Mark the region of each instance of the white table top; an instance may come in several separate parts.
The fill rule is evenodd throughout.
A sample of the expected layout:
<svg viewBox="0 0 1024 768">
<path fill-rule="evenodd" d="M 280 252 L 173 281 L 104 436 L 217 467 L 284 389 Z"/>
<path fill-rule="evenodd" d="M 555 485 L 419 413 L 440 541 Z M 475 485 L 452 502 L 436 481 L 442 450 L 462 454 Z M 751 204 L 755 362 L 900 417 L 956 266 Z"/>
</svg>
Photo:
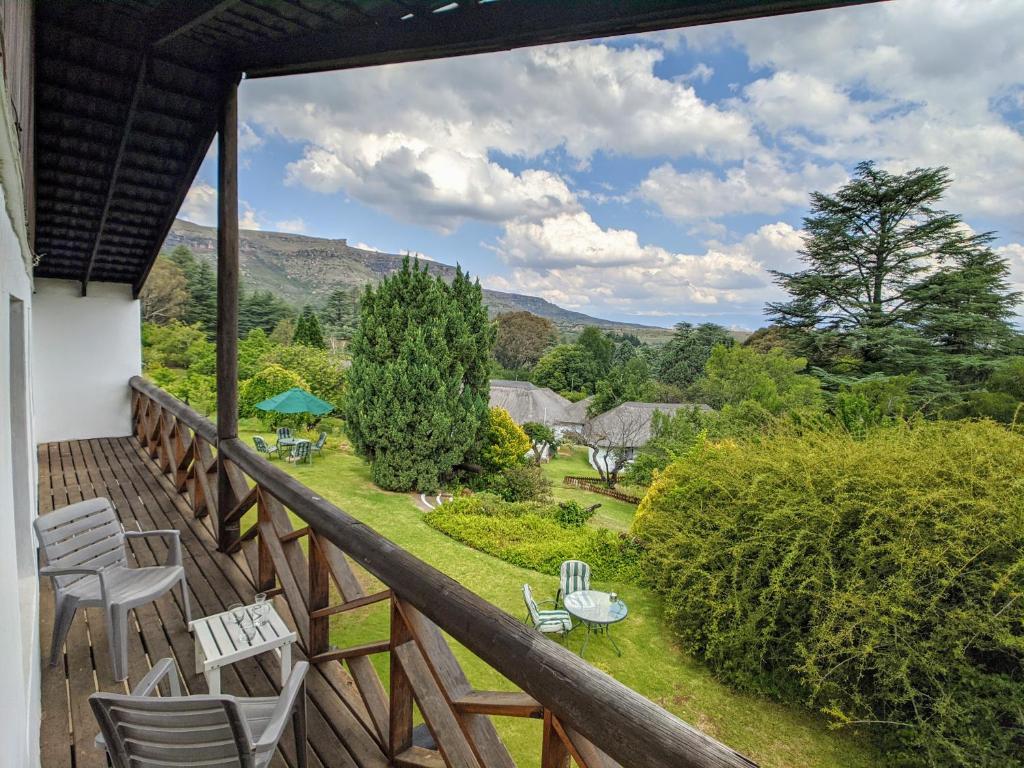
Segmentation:
<svg viewBox="0 0 1024 768">
<path fill-rule="evenodd" d="M 255 627 L 255 634 L 250 641 L 243 636 L 231 612 L 227 611 L 192 621 L 189 625 L 189 631 L 193 633 L 202 648 L 204 659 L 204 666 L 207 670 L 220 667 L 297 641 L 297 633 L 290 631 L 268 600 L 265 621 L 260 625 Z"/>
</svg>

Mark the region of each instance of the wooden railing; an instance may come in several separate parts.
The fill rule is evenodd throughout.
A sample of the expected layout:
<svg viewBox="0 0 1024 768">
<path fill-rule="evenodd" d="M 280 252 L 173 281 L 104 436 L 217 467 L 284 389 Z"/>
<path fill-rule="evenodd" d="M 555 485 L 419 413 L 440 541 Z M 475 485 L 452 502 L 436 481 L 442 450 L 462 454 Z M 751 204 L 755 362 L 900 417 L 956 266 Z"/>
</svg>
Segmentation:
<svg viewBox="0 0 1024 768">
<path fill-rule="evenodd" d="M 414 701 L 421 711 L 446 766 L 515 766 L 489 716 L 542 718 L 541 768 L 564 768 L 572 759 L 583 768 L 612 768 L 617 765 L 650 768 L 749 768 L 755 764 L 692 727 L 491 604 L 342 511 L 234 438 L 217 443 L 214 425 L 153 384 L 135 376 L 131 381 L 134 435 L 199 516 L 210 515 L 216 523 L 222 550 L 246 558 L 257 588 L 284 598 L 307 657 L 316 664 L 345 664 L 393 766 L 428 765 L 431 757 L 412 745 Z M 390 632 L 379 640 L 350 648 L 331 648 L 328 627 L 332 616 L 383 601 L 390 601 Z M 474 690 L 442 635 L 443 630 L 523 690 L 519 693 Z M 390 655 L 390 685 L 387 693 L 368 657 L 381 652 Z M 367 595 L 353 569 L 355 561 L 386 587 Z M 219 500 L 216 451 L 228 476 L 231 497 Z M 238 523 L 254 517 L 255 521 L 242 531 Z M 288 509 L 305 525 L 293 526 Z"/>
<path fill-rule="evenodd" d="M 563 478 L 563 483 L 565 486 L 576 487 L 595 493 L 603 495 L 632 504 L 639 504 L 641 500 L 639 497 L 624 493 L 608 487 L 601 478 L 594 478 L 568 475 Z"/>
</svg>

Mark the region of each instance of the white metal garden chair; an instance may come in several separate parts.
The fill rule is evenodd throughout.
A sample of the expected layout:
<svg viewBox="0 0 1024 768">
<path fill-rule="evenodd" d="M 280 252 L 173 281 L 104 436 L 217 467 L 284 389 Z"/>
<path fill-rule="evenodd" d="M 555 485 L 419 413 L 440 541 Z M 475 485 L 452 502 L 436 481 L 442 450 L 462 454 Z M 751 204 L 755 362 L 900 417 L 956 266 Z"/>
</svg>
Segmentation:
<svg viewBox="0 0 1024 768">
<path fill-rule="evenodd" d="M 533 597 L 531 587 L 527 584 L 523 584 L 523 596 L 528 612 L 528 619 L 538 631 L 547 634 L 558 634 L 563 636 L 573 629 L 571 615 L 566 610 L 540 610 L 537 602 Z M 550 599 L 541 603 L 554 603 Z"/>
<path fill-rule="evenodd" d="M 40 569 L 40 575 L 51 577 L 55 595 L 55 615 L 50 663 L 55 666 L 78 607 L 102 608 L 106 618 L 110 656 L 115 681 L 127 677 L 127 635 L 129 610 L 153 601 L 179 584 L 186 623 L 191 619 L 188 586 L 181 556 L 180 534 L 178 530 L 124 531 L 110 500 L 97 498 L 70 505 L 36 518 L 34 526 L 47 565 Z M 125 540 L 139 537 L 160 537 L 166 540 L 168 548 L 166 563 L 161 567 L 129 567 Z"/>
<path fill-rule="evenodd" d="M 591 567 L 586 563 L 578 560 L 569 560 L 562 563 L 560 569 L 560 587 L 556 595 L 555 602 L 556 608 L 560 601 L 564 601 L 565 596 L 577 591 L 590 590 Z"/>
<path fill-rule="evenodd" d="M 141 768 L 145 766 L 206 766 L 212 768 L 263 768 L 270 764 L 289 719 L 293 722 L 298 768 L 307 767 L 304 678 L 308 670 L 308 662 L 299 662 L 293 668 L 278 697 L 249 698 L 220 695 L 182 696 L 178 674 L 172 658 L 164 658 L 157 663 L 129 695 L 100 692 L 91 695 L 89 701 L 101 730 L 96 745 L 106 750 L 113 768 Z M 163 678 L 168 679 L 170 696 L 152 696 Z"/>
</svg>

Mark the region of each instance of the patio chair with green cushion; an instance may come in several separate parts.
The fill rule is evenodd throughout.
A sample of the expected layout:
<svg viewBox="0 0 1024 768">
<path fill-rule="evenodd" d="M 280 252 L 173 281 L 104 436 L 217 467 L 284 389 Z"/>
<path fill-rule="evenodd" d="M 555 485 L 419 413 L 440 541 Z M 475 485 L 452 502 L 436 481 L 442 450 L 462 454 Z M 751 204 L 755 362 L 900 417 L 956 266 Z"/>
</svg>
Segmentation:
<svg viewBox="0 0 1024 768">
<path fill-rule="evenodd" d="M 275 455 L 279 455 L 279 445 L 270 445 L 260 436 L 254 436 L 253 439 L 256 451 L 270 458 Z"/>
<path fill-rule="evenodd" d="M 311 449 L 312 445 L 310 441 L 306 440 L 302 440 L 292 445 L 290 455 L 287 457 L 287 461 L 295 463 L 303 462 L 312 463 L 312 453 Z"/>
<path fill-rule="evenodd" d="M 292 669 L 279 695 L 272 697 L 239 697 L 227 695 L 181 695 L 181 684 L 173 660 L 165 657 L 157 663 L 129 695 L 103 692 L 91 694 L 89 701 L 101 730 L 95 744 L 106 751 L 113 768 L 141 768 L 145 766 L 242 766 L 248 768 L 264 768 L 273 762 L 280 740 L 290 719 L 295 740 L 296 766 L 307 767 L 305 696 L 304 679 L 308 670 L 308 662 L 299 662 Z M 153 695 L 166 677 L 170 694 L 158 697 Z"/>
<path fill-rule="evenodd" d="M 591 567 L 586 563 L 578 560 L 569 560 L 562 563 L 560 569 L 560 587 L 556 595 L 555 602 L 556 608 L 560 600 L 564 601 L 565 596 L 577 591 L 590 590 Z"/>
<path fill-rule="evenodd" d="M 312 451 L 320 456 L 327 440 L 327 433 L 322 431 L 319 435 L 316 441 L 312 446 Z"/>
<path fill-rule="evenodd" d="M 528 619 L 539 632 L 546 634 L 558 634 L 563 636 L 569 632 L 573 627 L 570 614 L 564 610 L 541 610 L 533 597 L 531 587 L 527 584 L 523 584 L 523 597 L 528 613 Z M 554 603 L 550 599 L 541 603 Z"/>
<path fill-rule="evenodd" d="M 276 431 L 278 443 L 280 444 L 282 440 L 289 440 L 292 438 L 291 431 L 289 427 L 278 427 Z"/>
</svg>

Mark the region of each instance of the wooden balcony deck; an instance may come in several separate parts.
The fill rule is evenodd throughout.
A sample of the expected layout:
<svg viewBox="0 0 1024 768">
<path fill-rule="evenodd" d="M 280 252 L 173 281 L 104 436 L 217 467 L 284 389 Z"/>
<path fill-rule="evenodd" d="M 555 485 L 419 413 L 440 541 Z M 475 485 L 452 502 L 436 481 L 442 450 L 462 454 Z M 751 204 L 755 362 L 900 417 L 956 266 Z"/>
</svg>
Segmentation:
<svg viewBox="0 0 1024 768">
<path fill-rule="evenodd" d="M 309 760 L 313 768 L 514 768 L 515 763 L 492 718 L 538 718 L 536 758 L 523 761 L 544 768 L 632 768 L 755 768 L 747 758 L 706 736 L 395 545 L 235 439 L 217 440 L 214 425 L 151 384 L 137 377 L 131 381 L 134 436 L 57 443 L 39 446 L 40 515 L 81 500 L 103 496 L 111 500 L 127 529 L 179 529 L 194 616 L 210 615 L 252 598 L 257 586 L 274 596 L 275 606 L 300 637 L 292 658 L 307 656 L 312 665 L 306 680 Z M 97 731 L 87 697 L 96 690 L 129 691 L 161 657 L 175 658 L 188 693 L 207 692 L 205 680 L 195 673 L 193 643 L 174 593 L 136 610 L 129 638 L 128 681 L 115 684 L 109 662 L 105 623 L 98 611 L 79 612 L 57 667 L 43 666 L 42 758 L 45 768 L 91 768 L 105 765 L 105 756 L 92 746 Z M 275 696 L 280 673 L 278 660 L 269 654 L 222 669 L 222 691 L 242 696 Z M 381 602 L 388 608 L 388 637 L 341 649 L 330 643 L 330 620 L 344 622 L 348 612 Z M 480 690 L 471 685 L 445 638 L 445 632 L 521 690 Z M 129 539 L 130 556 L 140 566 L 163 563 L 167 549 L 160 539 Z M 43 583 L 41 642 L 46 659 L 51 636 L 52 593 Z M 295 766 L 294 743 L 286 733 L 274 766 Z M 388 654 L 388 688 L 369 657 Z"/>
<path fill-rule="evenodd" d="M 38 451 L 40 514 L 85 499 L 103 496 L 112 500 L 126 529 L 176 528 L 182 532 L 182 549 L 191 592 L 193 616 L 209 615 L 237 602 L 251 600 L 255 590 L 245 558 L 218 554 L 210 517 L 197 519 L 183 498 L 132 437 L 54 443 L 41 446 Z M 58 667 L 47 665 L 54 607 L 48 580 L 44 580 L 41 599 L 42 689 L 42 765 L 46 768 L 100 768 L 107 765 L 105 755 L 92 745 L 98 730 L 87 699 L 96 690 L 122 691 L 134 686 L 155 662 L 164 657 L 175 658 L 189 692 L 206 693 L 205 679 L 195 674 L 193 645 L 175 594 L 135 611 L 136 622 L 129 636 L 129 676 L 126 683 L 114 683 L 110 667 L 105 626 L 100 610 L 79 611 Z M 307 680 L 309 757 L 311 767 L 371 768 L 389 765 L 380 738 L 346 671 L 338 664 L 312 666 Z M 278 688 L 278 662 L 266 655 L 223 669 L 222 688 L 225 693 L 254 696 L 276 695 Z M 166 551 L 160 541 L 133 540 L 130 553 L 140 566 L 162 562 Z M 274 766 L 294 766 L 293 740 L 288 732 Z M 420 753 L 427 762 L 437 753 Z"/>
</svg>

